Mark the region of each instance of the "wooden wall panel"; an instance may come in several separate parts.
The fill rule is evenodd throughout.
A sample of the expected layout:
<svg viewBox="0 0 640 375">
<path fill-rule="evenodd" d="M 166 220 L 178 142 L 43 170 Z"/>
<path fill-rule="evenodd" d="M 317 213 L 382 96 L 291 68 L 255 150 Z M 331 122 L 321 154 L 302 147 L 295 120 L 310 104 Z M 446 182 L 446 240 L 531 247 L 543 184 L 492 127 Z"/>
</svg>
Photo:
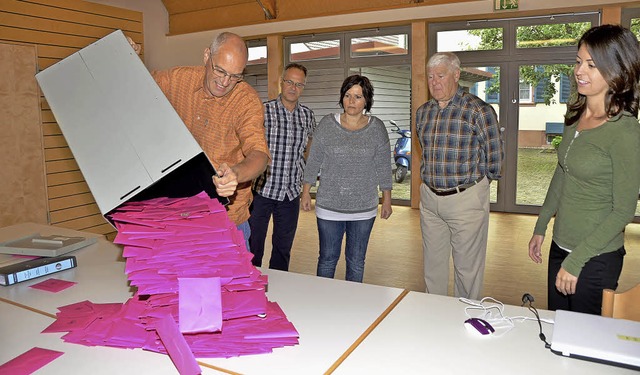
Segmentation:
<svg viewBox="0 0 640 375">
<path fill-rule="evenodd" d="M 143 41 L 142 13 L 110 6 L 78 0 L 1 0 L 0 5 L 0 42 L 22 43 L 35 46 L 37 51 L 37 70 L 42 70 L 116 30 L 119 29 L 142 45 Z M 39 109 L 37 99 L 35 105 L 39 112 L 39 129 L 44 139 L 40 150 L 44 157 L 44 168 L 46 172 L 46 180 L 42 184 L 48 196 L 49 216 L 49 223 L 64 227 L 107 235 L 107 238 L 113 238 L 114 230 L 104 219 L 100 213 L 87 185 L 44 97 L 40 96 Z"/>
<path fill-rule="evenodd" d="M 56 198 L 67 197 L 73 196 L 79 194 L 90 193 L 90 190 L 86 182 L 82 181 L 84 182 L 65 184 L 67 185 L 62 185 L 52 186 L 47 189 L 49 199 L 52 200 Z M 91 201 L 95 203 L 95 200 Z"/>
<path fill-rule="evenodd" d="M 42 146 L 42 134 L 40 126 L 40 115 L 38 105 L 38 87 L 34 77 L 36 70 L 36 50 L 35 46 L 0 43 L 0 71 L 2 75 L 0 82 L 0 159 L 4 163 L 0 169 L 0 227 L 25 222 L 47 223 L 47 201 L 44 171 L 44 160 Z"/>
</svg>

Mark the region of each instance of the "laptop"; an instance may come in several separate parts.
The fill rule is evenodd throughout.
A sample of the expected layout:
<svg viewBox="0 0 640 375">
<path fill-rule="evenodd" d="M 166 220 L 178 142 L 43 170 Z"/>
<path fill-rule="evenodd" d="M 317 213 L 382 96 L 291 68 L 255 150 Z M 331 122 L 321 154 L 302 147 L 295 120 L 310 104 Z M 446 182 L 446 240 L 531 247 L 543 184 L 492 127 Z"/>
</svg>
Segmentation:
<svg viewBox="0 0 640 375">
<path fill-rule="evenodd" d="M 93 237 L 86 238 L 84 237 L 76 237 L 60 235 L 42 235 L 35 233 L 28 236 L 5 242 L 0 243 L 0 254 L 22 255 L 46 257 L 57 257 L 70 252 L 87 246 L 97 242 L 97 238 Z"/>
<path fill-rule="evenodd" d="M 556 314 L 551 343 L 551 351 L 556 354 L 564 356 L 603 363 L 635 370 L 640 370 L 640 322 L 622 319 L 617 319 L 562 310 L 557 310 Z"/>
</svg>

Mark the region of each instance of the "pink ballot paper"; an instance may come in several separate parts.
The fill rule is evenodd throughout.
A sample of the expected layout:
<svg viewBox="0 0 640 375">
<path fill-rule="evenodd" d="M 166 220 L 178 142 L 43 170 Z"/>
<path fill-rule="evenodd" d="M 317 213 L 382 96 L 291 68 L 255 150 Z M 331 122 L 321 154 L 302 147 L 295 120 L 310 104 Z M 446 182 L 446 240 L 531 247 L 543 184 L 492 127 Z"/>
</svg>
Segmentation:
<svg viewBox="0 0 640 375">
<path fill-rule="evenodd" d="M 84 301 L 60 307 L 55 323 L 46 328 L 44 332 L 68 332 L 61 338 L 66 342 L 90 346 L 105 346 L 123 348 L 140 348 L 170 355 L 181 374 L 199 373 L 199 369 L 193 358 L 222 358 L 265 353 L 287 346 L 297 345 L 299 334 L 276 303 L 268 301 L 265 291 L 267 280 L 251 263 L 252 254 L 247 251 L 242 234 L 229 219 L 223 206 L 203 193 L 189 198 L 175 199 L 164 198 L 124 204 L 113 217 L 118 233 L 113 243 L 124 245 L 123 255 L 126 259 L 125 272 L 131 285 L 137 289 L 136 294 L 124 303 L 100 304 Z"/>
<path fill-rule="evenodd" d="M 170 357 L 177 369 L 180 375 L 196 375 L 202 372 L 191 350 L 184 337 L 180 332 L 173 318 L 170 314 L 166 314 L 159 319 L 157 323 L 156 330 Z"/>
<path fill-rule="evenodd" d="M 179 320 L 180 332 L 185 333 L 214 332 L 221 330 L 222 326 L 221 290 L 219 277 L 211 277 L 209 278 L 178 278 L 179 286 Z"/>
<path fill-rule="evenodd" d="M 31 374 L 46 365 L 60 356 L 65 353 L 46 349 L 35 347 L 5 363 L 0 366 L 0 374 L 23 375 Z"/>
<path fill-rule="evenodd" d="M 76 282 L 74 282 L 53 278 L 51 278 L 44 281 L 34 284 L 30 286 L 31 288 L 38 289 L 50 292 L 56 293 L 68 288 L 76 284 Z"/>
</svg>

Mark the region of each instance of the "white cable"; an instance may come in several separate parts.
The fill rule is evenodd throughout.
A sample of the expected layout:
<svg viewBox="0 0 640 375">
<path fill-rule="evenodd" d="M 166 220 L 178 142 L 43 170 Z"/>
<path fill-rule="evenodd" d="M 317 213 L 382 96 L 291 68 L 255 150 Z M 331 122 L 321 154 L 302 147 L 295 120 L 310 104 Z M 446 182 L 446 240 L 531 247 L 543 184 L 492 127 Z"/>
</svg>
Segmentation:
<svg viewBox="0 0 640 375">
<path fill-rule="evenodd" d="M 513 317 L 510 319 L 517 320 L 525 321 L 527 320 L 536 321 L 536 323 L 538 319 L 534 317 L 516 316 L 514 317 Z M 539 318 L 540 322 L 553 325 L 554 324 L 554 320 L 549 318 Z"/>
<path fill-rule="evenodd" d="M 496 329 L 504 328 L 507 330 L 496 336 L 500 336 L 506 333 L 515 327 L 515 322 L 523 322 L 528 320 L 537 322 L 538 318 L 521 316 L 510 317 L 504 314 L 504 304 L 492 297 L 485 297 L 478 301 L 471 300 L 460 296 L 459 301 L 469 305 L 464 308 L 465 315 L 470 318 L 480 318 L 485 320 L 491 324 Z M 554 319 L 548 319 L 540 318 L 539 321 L 547 324 L 554 324 Z M 472 315 L 473 310 L 481 312 L 479 316 Z"/>
<path fill-rule="evenodd" d="M 516 326 L 515 325 L 512 319 L 504 315 L 504 304 L 491 297 L 486 297 L 478 302 L 464 298 L 459 298 L 460 301 L 471 306 L 465 307 L 465 313 L 468 318 L 480 318 L 486 320 L 496 331 L 493 335 L 497 337 L 504 335 Z M 473 316 L 470 312 L 476 310 L 482 313 L 478 316 Z M 498 333 L 499 330 L 503 332 Z"/>
</svg>

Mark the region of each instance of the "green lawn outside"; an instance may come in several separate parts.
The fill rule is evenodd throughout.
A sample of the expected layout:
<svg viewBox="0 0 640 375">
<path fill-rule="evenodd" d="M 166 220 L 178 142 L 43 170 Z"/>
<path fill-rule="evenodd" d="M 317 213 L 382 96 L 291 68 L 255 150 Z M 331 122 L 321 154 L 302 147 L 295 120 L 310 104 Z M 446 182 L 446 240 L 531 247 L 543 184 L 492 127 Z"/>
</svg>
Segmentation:
<svg viewBox="0 0 640 375">
<path fill-rule="evenodd" d="M 518 154 L 516 204 L 531 205 L 542 205 L 557 163 L 557 155 L 555 151 L 550 149 L 520 148 Z"/>
<path fill-rule="evenodd" d="M 540 205 L 543 203 L 557 160 L 555 151 L 527 148 L 519 149 L 518 162 L 517 193 L 517 204 L 525 204 Z M 392 195 L 393 199 L 404 199 L 408 200 L 410 196 L 410 179 L 411 173 L 410 172 L 402 183 L 396 183 L 394 180 Z M 491 184 L 491 202 L 497 201 L 497 183 Z"/>
</svg>

